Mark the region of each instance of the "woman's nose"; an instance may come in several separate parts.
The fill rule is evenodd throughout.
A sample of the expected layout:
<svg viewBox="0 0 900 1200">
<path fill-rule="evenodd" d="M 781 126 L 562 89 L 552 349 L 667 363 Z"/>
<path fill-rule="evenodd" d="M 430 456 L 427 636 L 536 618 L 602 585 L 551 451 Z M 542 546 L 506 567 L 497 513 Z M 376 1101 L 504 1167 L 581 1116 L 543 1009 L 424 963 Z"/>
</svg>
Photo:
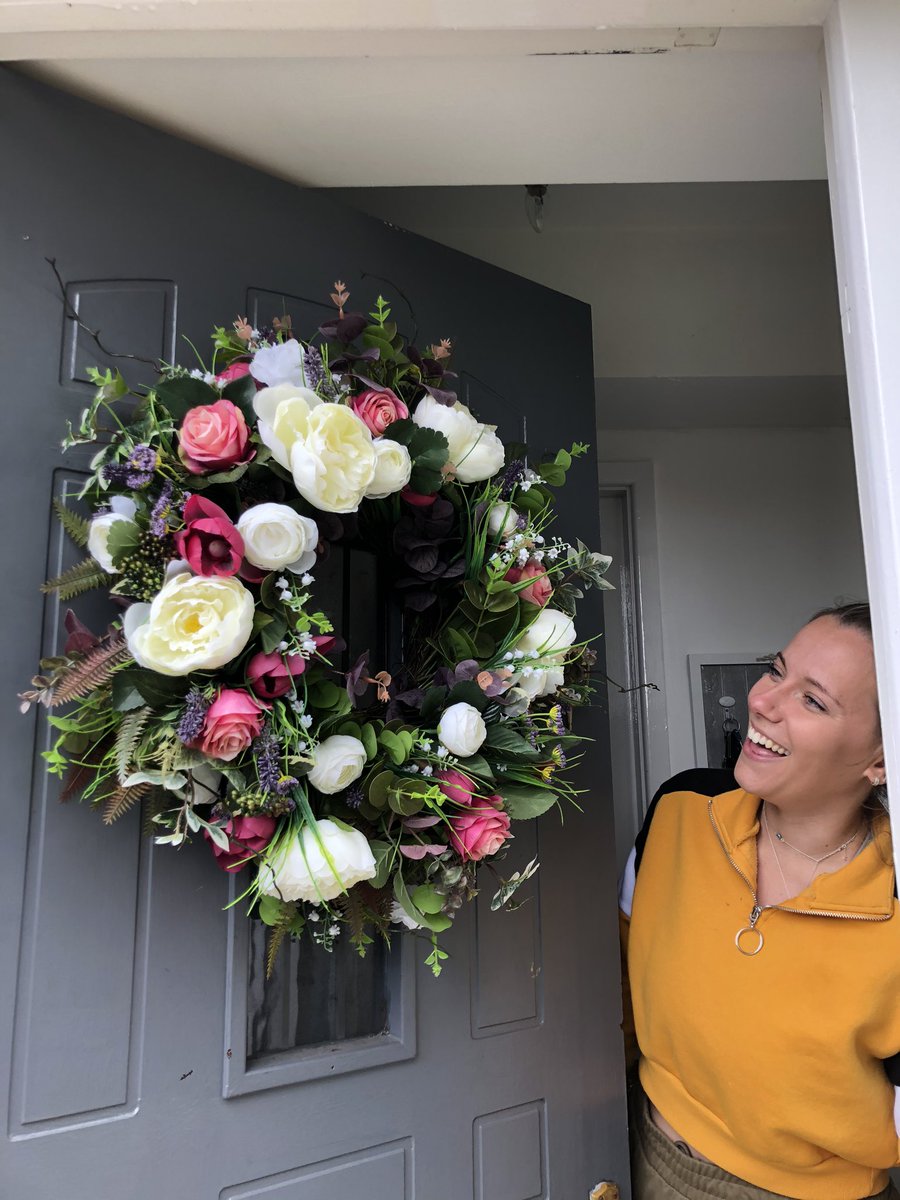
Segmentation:
<svg viewBox="0 0 900 1200">
<path fill-rule="evenodd" d="M 757 714 L 768 720 L 777 720 L 780 702 L 778 685 L 774 681 L 762 679 L 751 690 L 748 695 L 748 707 L 751 715 Z"/>
</svg>

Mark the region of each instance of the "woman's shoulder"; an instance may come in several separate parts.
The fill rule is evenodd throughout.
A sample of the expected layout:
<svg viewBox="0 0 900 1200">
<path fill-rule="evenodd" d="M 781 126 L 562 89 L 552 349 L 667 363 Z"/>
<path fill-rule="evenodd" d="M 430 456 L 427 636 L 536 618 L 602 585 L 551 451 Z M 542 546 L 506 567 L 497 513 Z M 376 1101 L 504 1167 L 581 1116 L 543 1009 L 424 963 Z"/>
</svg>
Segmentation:
<svg viewBox="0 0 900 1200">
<path fill-rule="evenodd" d="M 708 799 L 732 791 L 737 787 L 732 770 L 715 768 L 692 768 L 676 774 L 660 786 L 650 804 L 634 847 L 635 867 L 639 866 L 650 829 L 661 803 L 669 807 L 683 801 L 702 798 L 704 805 Z"/>
</svg>

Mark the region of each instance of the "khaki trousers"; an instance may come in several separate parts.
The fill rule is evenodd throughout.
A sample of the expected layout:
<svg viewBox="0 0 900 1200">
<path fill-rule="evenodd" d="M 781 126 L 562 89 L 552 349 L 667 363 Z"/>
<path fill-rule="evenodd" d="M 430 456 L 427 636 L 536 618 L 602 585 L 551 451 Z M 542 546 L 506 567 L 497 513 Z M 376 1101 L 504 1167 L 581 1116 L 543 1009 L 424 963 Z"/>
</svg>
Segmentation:
<svg viewBox="0 0 900 1200">
<path fill-rule="evenodd" d="M 631 1120 L 633 1200 L 773 1200 L 791 1200 L 780 1195 L 754 1186 L 711 1164 L 692 1158 L 670 1141 L 651 1121 L 646 1098 L 638 1085 L 634 1089 Z M 870 1200 L 900 1200 L 900 1194 L 891 1184 Z"/>
</svg>

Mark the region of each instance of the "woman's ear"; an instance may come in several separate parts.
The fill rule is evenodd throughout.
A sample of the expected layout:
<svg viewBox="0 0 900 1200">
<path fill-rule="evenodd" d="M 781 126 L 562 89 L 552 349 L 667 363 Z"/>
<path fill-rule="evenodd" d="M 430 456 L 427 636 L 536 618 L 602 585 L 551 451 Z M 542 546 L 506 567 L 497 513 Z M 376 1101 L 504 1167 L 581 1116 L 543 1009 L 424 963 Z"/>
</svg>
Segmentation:
<svg viewBox="0 0 900 1200">
<path fill-rule="evenodd" d="M 886 784 L 886 774 L 883 754 L 883 750 L 879 748 L 878 755 L 866 769 L 863 774 L 873 788 Z"/>
</svg>

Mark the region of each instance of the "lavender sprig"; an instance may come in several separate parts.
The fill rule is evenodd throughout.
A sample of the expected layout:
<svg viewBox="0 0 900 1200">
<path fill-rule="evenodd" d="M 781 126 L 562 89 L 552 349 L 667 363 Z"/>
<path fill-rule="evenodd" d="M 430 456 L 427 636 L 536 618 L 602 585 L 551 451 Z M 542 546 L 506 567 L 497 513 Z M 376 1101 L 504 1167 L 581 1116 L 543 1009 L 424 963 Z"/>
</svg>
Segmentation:
<svg viewBox="0 0 900 1200">
<path fill-rule="evenodd" d="M 209 704 L 203 693 L 194 687 L 188 694 L 185 700 L 185 708 L 176 730 L 179 740 L 184 744 L 189 745 L 198 740 L 202 733 Z"/>
</svg>

